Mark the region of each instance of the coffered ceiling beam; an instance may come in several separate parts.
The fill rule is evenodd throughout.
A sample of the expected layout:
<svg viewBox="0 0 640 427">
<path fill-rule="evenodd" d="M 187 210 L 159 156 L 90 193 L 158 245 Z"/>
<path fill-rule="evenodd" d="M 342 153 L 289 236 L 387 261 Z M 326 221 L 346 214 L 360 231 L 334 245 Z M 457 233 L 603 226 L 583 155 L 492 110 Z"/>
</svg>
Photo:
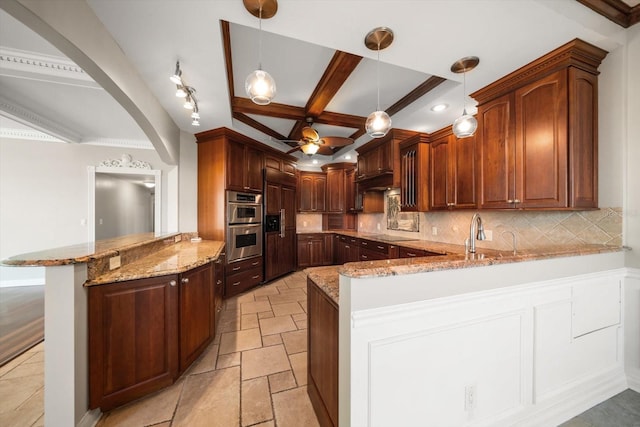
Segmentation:
<svg viewBox="0 0 640 427">
<path fill-rule="evenodd" d="M 640 22 L 640 4 L 632 7 L 620 0 L 576 0 L 580 3 L 617 24 L 625 28 L 627 28 L 639 22 Z"/>
<path fill-rule="evenodd" d="M 229 23 L 228 21 L 221 20 L 221 29 L 223 42 L 223 46 L 225 61 L 225 66 L 227 75 L 227 79 L 229 94 L 229 99 L 233 100 L 235 96 L 234 89 L 233 69 L 231 47 L 231 41 Z"/>
<path fill-rule="evenodd" d="M 287 139 L 285 136 L 279 133 L 257 121 L 246 115 L 246 114 L 234 112 L 233 114 L 233 118 L 273 138 L 279 140 L 283 140 Z"/>
<path fill-rule="evenodd" d="M 431 76 L 425 81 L 387 109 L 385 110 L 389 116 L 392 116 L 408 106 L 445 81 L 446 79 L 436 76 Z"/>
</svg>

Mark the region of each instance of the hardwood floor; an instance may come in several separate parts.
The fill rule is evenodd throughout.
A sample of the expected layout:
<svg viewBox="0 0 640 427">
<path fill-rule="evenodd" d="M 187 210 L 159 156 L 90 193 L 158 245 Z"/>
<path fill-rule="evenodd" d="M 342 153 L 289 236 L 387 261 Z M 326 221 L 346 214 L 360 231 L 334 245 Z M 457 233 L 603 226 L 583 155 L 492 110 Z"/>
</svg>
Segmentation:
<svg viewBox="0 0 640 427">
<path fill-rule="evenodd" d="M 10 287 L 0 288 L 0 367 L 12 359 L 40 342 L 44 340 L 44 285 L 38 286 Z"/>
</svg>

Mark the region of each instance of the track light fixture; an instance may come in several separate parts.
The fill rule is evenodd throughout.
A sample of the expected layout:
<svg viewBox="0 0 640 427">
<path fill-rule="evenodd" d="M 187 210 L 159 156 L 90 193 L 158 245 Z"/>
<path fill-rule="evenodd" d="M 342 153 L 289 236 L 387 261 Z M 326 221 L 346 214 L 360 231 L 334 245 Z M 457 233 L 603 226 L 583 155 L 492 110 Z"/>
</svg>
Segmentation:
<svg viewBox="0 0 640 427">
<path fill-rule="evenodd" d="M 451 66 L 451 71 L 455 73 L 463 73 L 463 114 L 453 122 L 452 130 L 457 138 L 464 138 L 473 136 L 478 126 L 477 120 L 474 116 L 470 115 L 466 112 L 466 72 L 474 69 L 479 64 L 479 57 L 471 56 L 460 59 Z"/>
<path fill-rule="evenodd" d="M 245 90 L 250 99 L 256 104 L 261 105 L 268 105 L 276 95 L 276 86 L 275 81 L 270 74 L 262 69 L 262 19 L 268 19 L 275 15 L 277 11 L 277 0 L 243 0 L 245 8 L 254 16 L 259 17 L 259 54 L 258 69 L 249 74 L 245 81 Z"/>
<path fill-rule="evenodd" d="M 171 81 L 176 84 L 176 97 L 184 100 L 183 106 L 185 109 L 192 110 L 191 117 L 193 126 L 200 126 L 199 122 L 200 118 L 198 104 L 195 95 L 196 89 L 187 85 L 182 78 L 182 72 L 179 61 L 177 60 L 174 74 L 169 77 Z"/>
<path fill-rule="evenodd" d="M 391 29 L 384 27 L 378 27 L 369 32 L 365 38 L 365 44 L 367 48 L 377 51 L 377 110 L 370 114 L 367 118 L 365 125 L 365 129 L 368 135 L 374 138 L 380 138 L 385 136 L 391 128 L 392 123 L 391 119 L 387 113 L 380 109 L 380 50 L 384 49 L 390 45 L 393 41 L 394 35 Z"/>
</svg>

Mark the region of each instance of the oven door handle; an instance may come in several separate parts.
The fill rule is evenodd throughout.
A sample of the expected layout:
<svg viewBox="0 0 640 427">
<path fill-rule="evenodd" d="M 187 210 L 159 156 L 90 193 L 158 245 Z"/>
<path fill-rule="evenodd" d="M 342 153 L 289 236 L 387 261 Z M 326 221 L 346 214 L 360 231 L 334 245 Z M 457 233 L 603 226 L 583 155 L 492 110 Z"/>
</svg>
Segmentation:
<svg viewBox="0 0 640 427">
<path fill-rule="evenodd" d="M 286 218 L 285 209 L 281 209 L 280 212 L 280 237 L 283 238 L 285 237 L 285 220 Z"/>
<path fill-rule="evenodd" d="M 246 228 L 255 228 L 262 227 L 262 224 L 258 223 L 248 223 L 244 224 L 240 223 L 238 224 L 229 224 L 228 227 L 229 229 Z"/>
</svg>

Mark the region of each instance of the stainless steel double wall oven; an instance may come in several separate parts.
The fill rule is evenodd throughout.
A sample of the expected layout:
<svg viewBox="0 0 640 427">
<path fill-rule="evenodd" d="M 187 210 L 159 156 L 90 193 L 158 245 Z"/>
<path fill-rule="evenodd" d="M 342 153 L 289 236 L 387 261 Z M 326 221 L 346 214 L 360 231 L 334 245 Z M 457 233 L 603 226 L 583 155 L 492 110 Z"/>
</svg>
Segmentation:
<svg viewBox="0 0 640 427">
<path fill-rule="evenodd" d="M 226 242 L 228 262 L 236 261 L 262 255 L 263 223 L 263 216 L 262 195 L 258 194 L 244 193 L 233 191 L 227 191 L 227 225 Z"/>
</svg>

